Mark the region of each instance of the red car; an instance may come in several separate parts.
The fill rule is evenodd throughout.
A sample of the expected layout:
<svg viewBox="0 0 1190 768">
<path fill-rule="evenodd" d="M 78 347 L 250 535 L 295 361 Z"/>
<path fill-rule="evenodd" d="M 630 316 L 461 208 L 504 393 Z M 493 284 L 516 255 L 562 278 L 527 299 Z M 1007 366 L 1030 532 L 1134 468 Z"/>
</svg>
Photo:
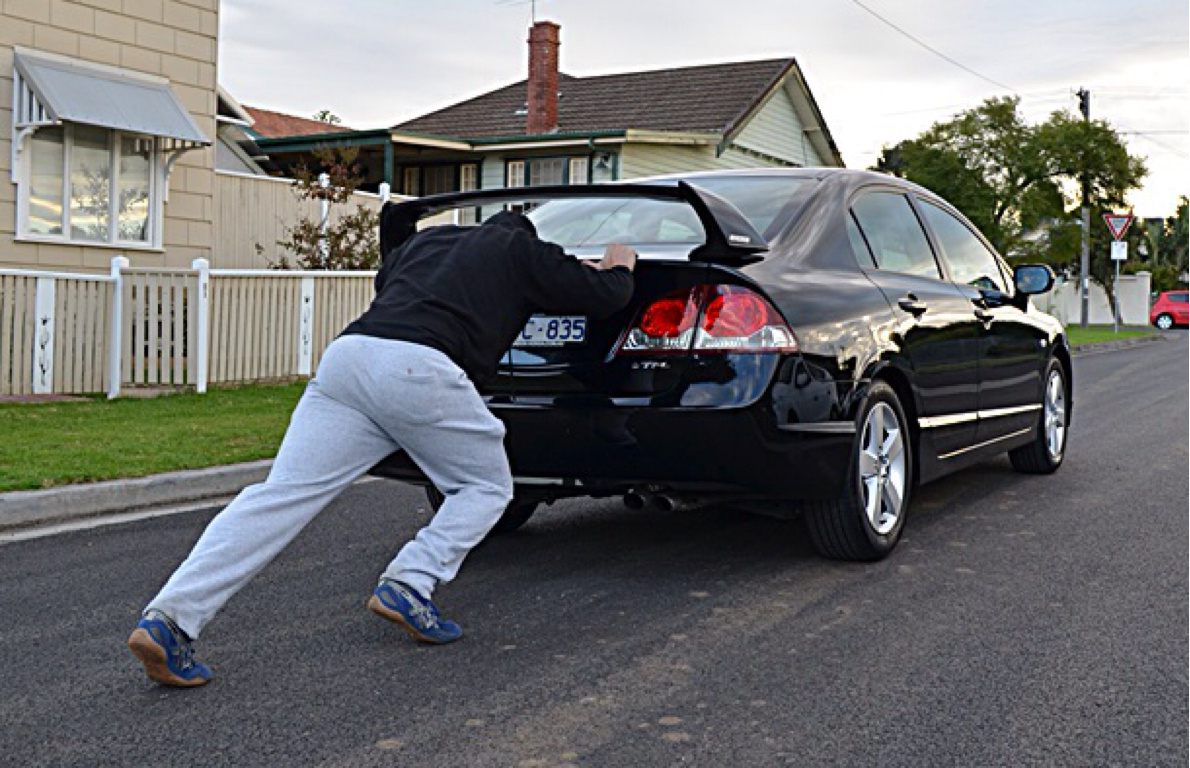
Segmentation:
<svg viewBox="0 0 1190 768">
<path fill-rule="evenodd" d="M 1176 325 L 1185 326 L 1190 325 L 1190 304 L 1187 299 L 1190 294 L 1185 288 L 1180 290 L 1164 291 L 1159 294 L 1150 311 L 1150 322 L 1163 330 L 1167 330 Z"/>
</svg>

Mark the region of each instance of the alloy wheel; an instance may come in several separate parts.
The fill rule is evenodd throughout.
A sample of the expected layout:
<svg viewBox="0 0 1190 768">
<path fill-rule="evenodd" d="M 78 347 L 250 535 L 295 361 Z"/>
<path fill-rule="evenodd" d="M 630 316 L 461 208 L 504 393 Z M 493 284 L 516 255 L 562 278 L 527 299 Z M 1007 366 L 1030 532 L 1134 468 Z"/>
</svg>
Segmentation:
<svg viewBox="0 0 1190 768">
<path fill-rule="evenodd" d="M 894 529 L 901 515 L 907 480 L 904 434 L 895 412 L 887 403 L 879 402 L 868 413 L 864 423 L 859 458 L 859 470 L 865 513 L 872 528 L 877 534 L 884 535 Z"/>
<path fill-rule="evenodd" d="M 1051 459 L 1056 461 L 1061 458 L 1064 449 L 1066 426 L 1066 399 L 1064 383 L 1061 373 L 1054 369 L 1050 374 L 1047 384 L 1044 408 L 1044 425 L 1047 450 Z"/>
</svg>

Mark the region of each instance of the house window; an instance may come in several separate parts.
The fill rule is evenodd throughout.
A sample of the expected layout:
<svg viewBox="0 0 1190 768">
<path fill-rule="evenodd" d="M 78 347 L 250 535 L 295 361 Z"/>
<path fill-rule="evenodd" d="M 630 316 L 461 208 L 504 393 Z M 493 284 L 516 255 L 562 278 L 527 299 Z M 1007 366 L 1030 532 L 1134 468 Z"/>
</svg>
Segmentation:
<svg viewBox="0 0 1190 768">
<path fill-rule="evenodd" d="M 459 189 L 464 192 L 478 189 L 478 166 L 474 164 L 466 164 L 459 167 Z M 460 209 L 458 220 L 461 225 L 473 225 L 479 222 L 481 208 L 477 207 Z"/>
<path fill-rule="evenodd" d="M 460 165 L 459 180 L 459 191 L 470 191 L 475 190 L 479 187 L 477 181 L 478 175 L 478 166 L 474 164 Z"/>
<path fill-rule="evenodd" d="M 420 193 L 420 169 L 416 167 L 412 167 L 404 169 L 404 181 L 403 186 L 404 194 L 410 196 L 418 196 Z"/>
<path fill-rule="evenodd" d="M 585 156 L 580 157 L 540 158 L 509 161 L 506 167 L 506 187 L 526 186 L 526 181 L 532 186 L 578 184 L 586 184 L 589 180 L 589 159 Z"/>
<path fill-rule="evenodd" d="M 439 165 L 437 166 L 427 166 L 422 168 L 423 188 L 423 194 L 432 195 L 456 191 L 456 166 L 450 165 Z"/>
<path fill-rule="evenodd" d="M 432 195 L 478 189 L 478 165 L 473 163 L 463 164 L 440 163 L 431 165 L 407 166 L 402 170 L 403 186 L 403 193 L 410 196 Z"/>
<path fill-rule="evenodd" d="M 569 159 L 569 184 L 586 184 L 589 180 L 589 161 L 587 157 L 575 157 Z"/>
<path fill-rule="evenodd" d="M 16 237 L 45 241 L 135 247 L 160 247 L 167 175 L 174 160 L 182 153 L 210 144 L 164 78 L 18 47 L 12 55 L 12 179 L 17 184 Z"/>
<path fill-rule="evenodd" d="M 525 186 L 525 161 L 510 161 L 507 166 L 507 178 L 506 185 L 508 188 Z"/>
<path fill-rule="evenodd" d="M 559 185 L 564 183 L 565 163 L 563 159 L 553 158 L 533 160 L 529 163 L 529 170 L 530 184 L 534 186 L 549 185 Z"/>
<path fill-rule="evenodd" d="M 29 237 L 104 244 L 153 244 L 162 210 L 162 202 L 154 181 L 158 176 L 160 161 L 153 138 L 79 124 L 40 128 L 28 139 L 29 163 L 20 234 Z"/>
</svg>

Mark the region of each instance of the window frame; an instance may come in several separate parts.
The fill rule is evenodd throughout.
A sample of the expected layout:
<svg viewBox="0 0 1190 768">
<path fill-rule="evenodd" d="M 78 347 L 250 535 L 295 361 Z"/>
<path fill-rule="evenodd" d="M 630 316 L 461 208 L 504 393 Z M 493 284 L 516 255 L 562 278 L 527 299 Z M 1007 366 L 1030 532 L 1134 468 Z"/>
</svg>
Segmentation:
<svg viewBox="0 0 1190 768">
<path fill-rule="evenodd" d="M 516 188 L 529 186 L 529 181 L 532 177 L 532 164 L 548 161 L 562 161 L 562 178 L 561 185 L 586 184 L 590 183 L 593 166 L 591 154 L 549 155 L 505 158 L 505 188 Z M 578 164 L 577 160 L 585 163 L 585 174 L 583 178 L 575 180 L 573 174 Z M 519 178 L 520 184 L 513 184 L 513 178 Z"/>
<path fill-rule="evenodd" d="M 942 265 L 949 280 L 956 285 L 972 287 L 978 290 L 994 290 L 1009 297 L 1015 293 L 1015 284 L 1011 274 L 998 253 L 976 228 L 961 215 L 940 202 L 918 195 L 914 195 L 914 202 L 921 209 L 920 216 L 935 249 L 937 259 Z M 968 283 L 961 283 L 956 274 L 954 261 L 948 253 L 940 233 L 928 216 L 930 206 L 941 214 L 949 217 L 963 228 L 983 249 L 991 258 L 1005 288 L 988 289 Z"/>
<path fill-rule="evenodd" d="M 74 238 L 71 220 L 71 170 L 75 145 L 74 132 L 78 123 L 64 121 L 58 125 L 43 125 L 37 131 L 60 127 L 62 131 L 62 163 L 60 179 L 61 202 L 60 235 L 39 233 L 29 231 L 33 165 L 31 160 L 33 144 L 37 139 L 36 131 L 24 141 L 24 151 L 30 155 L 21 165 L 16 192 L 15 241 L 33 243 L 149 251 L 162 251 L 167 163 L 163 156 L 160 137 L 97 126 L 86 126 L 104 132 L 107 138 L 108 173 L 108 233 L 104 241 Z M 126 137 L 149 142 L 149 210 L 146 224 L 149 236 L 144 240 L 127 240 L 119 238 L 119 166 L 121 141 Z"/>
<path fill-rule="evenodd" d="M 869 267 L 859 263 L 858 256 L 855 263 L 862 269 L 873 269 L 891 274 L 896 274 L 937 281 L 950 281 L 950 275 L 947 267 L 939 257 L 938 249 L 931 230 L 923 220 L 923 215 L 918 209 L 914 195 L 908 194 L 905 190 L 889 186 L 861 187 L 847 202 L 847 214 L 854 223 L 867 249 L 874 266 Z M 855 205 L 863 199 L 876 195 L 890 195 L 898 197 L 903 201 L 916 222 L 924 240 L 936 270 L 934 274 L 922 274 L 889 268 L 882 265 L 871 240 L 870 233 L 866 231 L 859 217 L 854 210 Z"/>
</svg>

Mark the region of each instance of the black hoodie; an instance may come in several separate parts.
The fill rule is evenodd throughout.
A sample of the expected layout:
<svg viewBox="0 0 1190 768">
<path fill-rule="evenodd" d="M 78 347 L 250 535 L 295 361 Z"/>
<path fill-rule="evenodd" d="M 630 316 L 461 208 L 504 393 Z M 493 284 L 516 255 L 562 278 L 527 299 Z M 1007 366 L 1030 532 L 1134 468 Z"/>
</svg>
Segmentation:
<svg viewBox="0 0 1190 768">
<path fill-rule="evenodd" d="M 437 226 L 420 231 L 387 255 L 375 279 L 376 296 L 368 310 L 342 332 L 418 343 L 444 352 L 478 384 L 493 376 L 498 362 L 534 312 L 570 313 L 606 316 L 624 307 L 631 298 L 634 283 L 631 271 L 624 267 L 602 270 L 591 269 L 556 245 L 539 239 L 531 222 L 519 213 L 499 212 L 477 227 Z"/>
</svg>

